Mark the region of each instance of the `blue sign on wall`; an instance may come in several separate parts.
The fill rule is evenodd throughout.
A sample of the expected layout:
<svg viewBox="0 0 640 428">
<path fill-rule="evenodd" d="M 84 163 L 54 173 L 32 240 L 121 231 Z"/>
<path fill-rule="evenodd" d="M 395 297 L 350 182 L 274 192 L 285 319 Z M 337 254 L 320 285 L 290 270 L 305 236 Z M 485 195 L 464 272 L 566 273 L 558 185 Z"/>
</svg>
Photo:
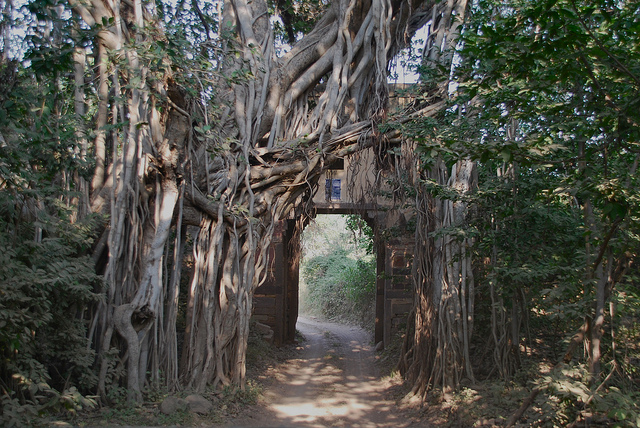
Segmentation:
<svg viewBox="0 0 640 428">
<path fill-rule="evenodd" d="M 326 179 L 325 186 L 325 200 L 330 201 L 340 201 L 341 197 L 341 179 Z"/>
<path fill-rule="evenodd" d="M 339 179 L 333 179 L 332 188 L 332 192 L 331 199 L 334 200 L 338 200 L 338 202 L 341 198 L 341 180 Z"/>
</svg>

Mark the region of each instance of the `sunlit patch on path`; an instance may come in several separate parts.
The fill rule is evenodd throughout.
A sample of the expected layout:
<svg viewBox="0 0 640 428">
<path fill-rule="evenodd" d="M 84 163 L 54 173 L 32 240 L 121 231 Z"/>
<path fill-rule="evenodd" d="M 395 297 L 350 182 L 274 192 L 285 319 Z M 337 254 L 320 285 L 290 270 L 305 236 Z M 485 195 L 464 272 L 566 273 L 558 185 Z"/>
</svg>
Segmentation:
<svg viewBox="0 0 640 428">
<path fill-rule="evenodd" d="M 274 384 L 268 387 L 264 394 L 265 415 L 256 415 L 249 424 L 256 426 L 301 426 L 310 427 L 333 426 L 360 426 L 397 427 L 409 426 L 410 421 L 401 417 L 395 412 L 393 401 L 385 399 L 385 385 L 378 379 L 373 353 L 366 332 L 358 328 L 308 319 L 300 318 L 296 327 L 306 339 L 302 346 L 300 357 L 289 361 L 275 372 Z"/>
</svg>

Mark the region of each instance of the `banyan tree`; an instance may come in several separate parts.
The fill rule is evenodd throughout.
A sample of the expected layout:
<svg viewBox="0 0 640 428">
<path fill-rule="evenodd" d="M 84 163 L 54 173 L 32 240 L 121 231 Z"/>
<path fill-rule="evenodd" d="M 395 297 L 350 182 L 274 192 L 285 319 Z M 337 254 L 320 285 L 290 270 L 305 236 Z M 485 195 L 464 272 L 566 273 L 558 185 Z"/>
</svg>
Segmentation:
<svg viewBox="0 0 640 428">
<path fill-rule="evenodd" d="M 430 22 L 426 54 L 431 62 L 450 67 L 450 52 L 467 5 L 466 1 L 397 0 L 337 0 L 317 7 L 321 14 L 310 29 L 283 54 L 276 43 L 270 6 L 265 0 L 226 0 L 218 5 L 215 22 L 203 16 L 196 1 L 192 5 L 203 23 L 204 39 L 198 71 L 181 62 L 179 49 L 165 34 L 167 24 L 155 3 L 138 0 L 71 0 L 72 11 L 95 36 L 91 43 L 93 82 L 96 99 L 93 153 L 96 163 L 90 191 L 90 209 L 108 218 L 93 256 L 106 277 L 106 298 L 93 313 L 89 338 L 98 355 L 99 393 L 104 397 L 117 372 L 133 400 L 140 400 L 144 384 L 165 382 L 170 389 L 184 387 L 202 391 L 207 385 L 243 384 L 252 294 L 266 275 L 268 247 L 276 221 L 303 213 L 318 184 L 319 175 L 339 159 L 371 147 L 383 157 L 390 144 L 403 140 L 399 131 L 384 134 L 379 126 L 388 118 L 388 64 L 409 43 L 416 30 Z M 413 380 L 423 388 L 430 382 L 454 385 L 465 372 L 470 376 L 467 342 L 471 327 L 473 280 L 465 255 L 465 243 L 449 241 L 436 243 L 428 236 L 432 228 L 464 221 L 464 205 L 418 200 L 419 265 L 416 276 L 417 305 L 415 335 L 408 344 L 405 366 Z M 472 163 L 458 163 L 452 176 L 441 167 L 426 173 L 414 162 L 418 184 L 421 174 L 436 174 L 440 181 L 460 182 L 466 189 L 472 179 Z M 435 114 L 447 96 L 446 82 L 435 82 L 425 104 L 417 106 L 414 116 Z M 179 347 L 177 320 L 181 281 L 189 280 L 184 334 Z M 191 277 L 180 278 L 189 227 L 194 238 Z M 289 19 L 281 13 L 291 43 L 295 37 Z M 80 74 L 89 62 L 81 55 L 76 57 Z M 453 310 L 458 312 L 451 318 L 440 316 Z"/>
</svg>

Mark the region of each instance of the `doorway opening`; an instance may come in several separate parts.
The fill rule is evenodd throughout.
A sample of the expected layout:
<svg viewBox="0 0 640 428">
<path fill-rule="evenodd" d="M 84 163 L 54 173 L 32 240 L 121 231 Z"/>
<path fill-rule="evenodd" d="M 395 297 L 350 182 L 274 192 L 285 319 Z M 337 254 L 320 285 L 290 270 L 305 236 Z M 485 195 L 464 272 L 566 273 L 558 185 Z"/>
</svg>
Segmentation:
<svg viewBox="0 0 640 428">
<path fill-rule="evenodd" d="M 353 235 L 364 240 L 366 233 L 338 226 L 344 218 L 341 214 L 362 213 L 360 218 L 371 226 L 378 225 L 381 217 L 387 217 L 385 224 L 394 224 L 391 220 L 374 207 L 364 210 L 357 210 L 353 207 L 344 207 L 337 204 L 328 204 L 323 207 L 316 206 L 318 219 L 303 232 L 307 239 L 300 233 L 298 220 L 286 219 L 277 223 L 269 250 L 269 262 L 265 280 L 258 288 L 253 297 L 253 319 L 272 331 L 273 342 L 277 345 L 295 341 L 300 303 L 304 312 L 324 312 L 323 318 L 347 321 L 360 318 L 356 322 L 370 329 L 374 325 L 374 343 L 386 346 L 405 322 L 413 301 L 411 268 L 413 240 L 400 237 L 387 237 L 377 240 L 375 252 L 368 254 L 364 247 L 356 251 L 353 247 Z M 325 245 L 325 249 L 313 252 L 314 241 L 309 239 L 319 222 L 327 223 L 329 232 L 344 231 L 333 237 L 319 234 L 316 240 Z M 307 247 L 304 257 L 304 290 L 300 293 L 300 263 L 303 244 Z M 374 296 L 375 306 L 358 305 L 364 295 L 371 295 L 371 288 L 375 289 Z M 314 291 L 312 285 L 324 285 L 320 292 Z M 324 300 L 314 299 L 320 293 L 328 297 Z M 375 280 L 375 287 L 361 277 Z M 325 218 L 321 214 L 331 214 Z"/>
<path fill-rule="evenodd" d="M 319 214 L 305 227 L 301 241 L 301 258 L 299 270 L 299 315 L 307 317 L 313 317 L 325 320 L 347 324 L 358 325 L 373 334 L 376 316 L 377 262 L 373 228 L 358 214 Z"/>
</svg>

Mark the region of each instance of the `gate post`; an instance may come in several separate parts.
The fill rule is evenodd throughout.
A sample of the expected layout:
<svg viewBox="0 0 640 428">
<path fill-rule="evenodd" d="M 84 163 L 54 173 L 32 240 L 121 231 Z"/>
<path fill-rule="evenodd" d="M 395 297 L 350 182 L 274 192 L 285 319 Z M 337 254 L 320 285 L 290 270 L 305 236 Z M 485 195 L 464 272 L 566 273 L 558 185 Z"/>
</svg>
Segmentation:
<svg viewBox="0 0 640 428">
<path fill-rule="evenodd" d="M 300 245 L 299 234 L 296 234 L 296 220 L 280 220 L 275 226 L 271 243 L 268 249 L 269 253 L 269 260 L 267 270 L 267 277 L 264 283 L 257 288 L 253 297 L 253 313 L 252 318 L 260 323 L 268 325 L 273 331 L 273 339 L 276 346 L 295 340 L 295 327 L 298 315 L 298 301 Z"/>
<path fill-rule="evenodd" d="M 384 242 L 384 274 L 383 283 L 384 301 L 383 334 L 382 340 L 385 347 L 389 345 L 394 335 L 406 328 L 407 317 L 411 310 L 413 304 L 412 281 L 412 268 L 414 245 L 413 240 L 397 238 Z"/>
</svg>

